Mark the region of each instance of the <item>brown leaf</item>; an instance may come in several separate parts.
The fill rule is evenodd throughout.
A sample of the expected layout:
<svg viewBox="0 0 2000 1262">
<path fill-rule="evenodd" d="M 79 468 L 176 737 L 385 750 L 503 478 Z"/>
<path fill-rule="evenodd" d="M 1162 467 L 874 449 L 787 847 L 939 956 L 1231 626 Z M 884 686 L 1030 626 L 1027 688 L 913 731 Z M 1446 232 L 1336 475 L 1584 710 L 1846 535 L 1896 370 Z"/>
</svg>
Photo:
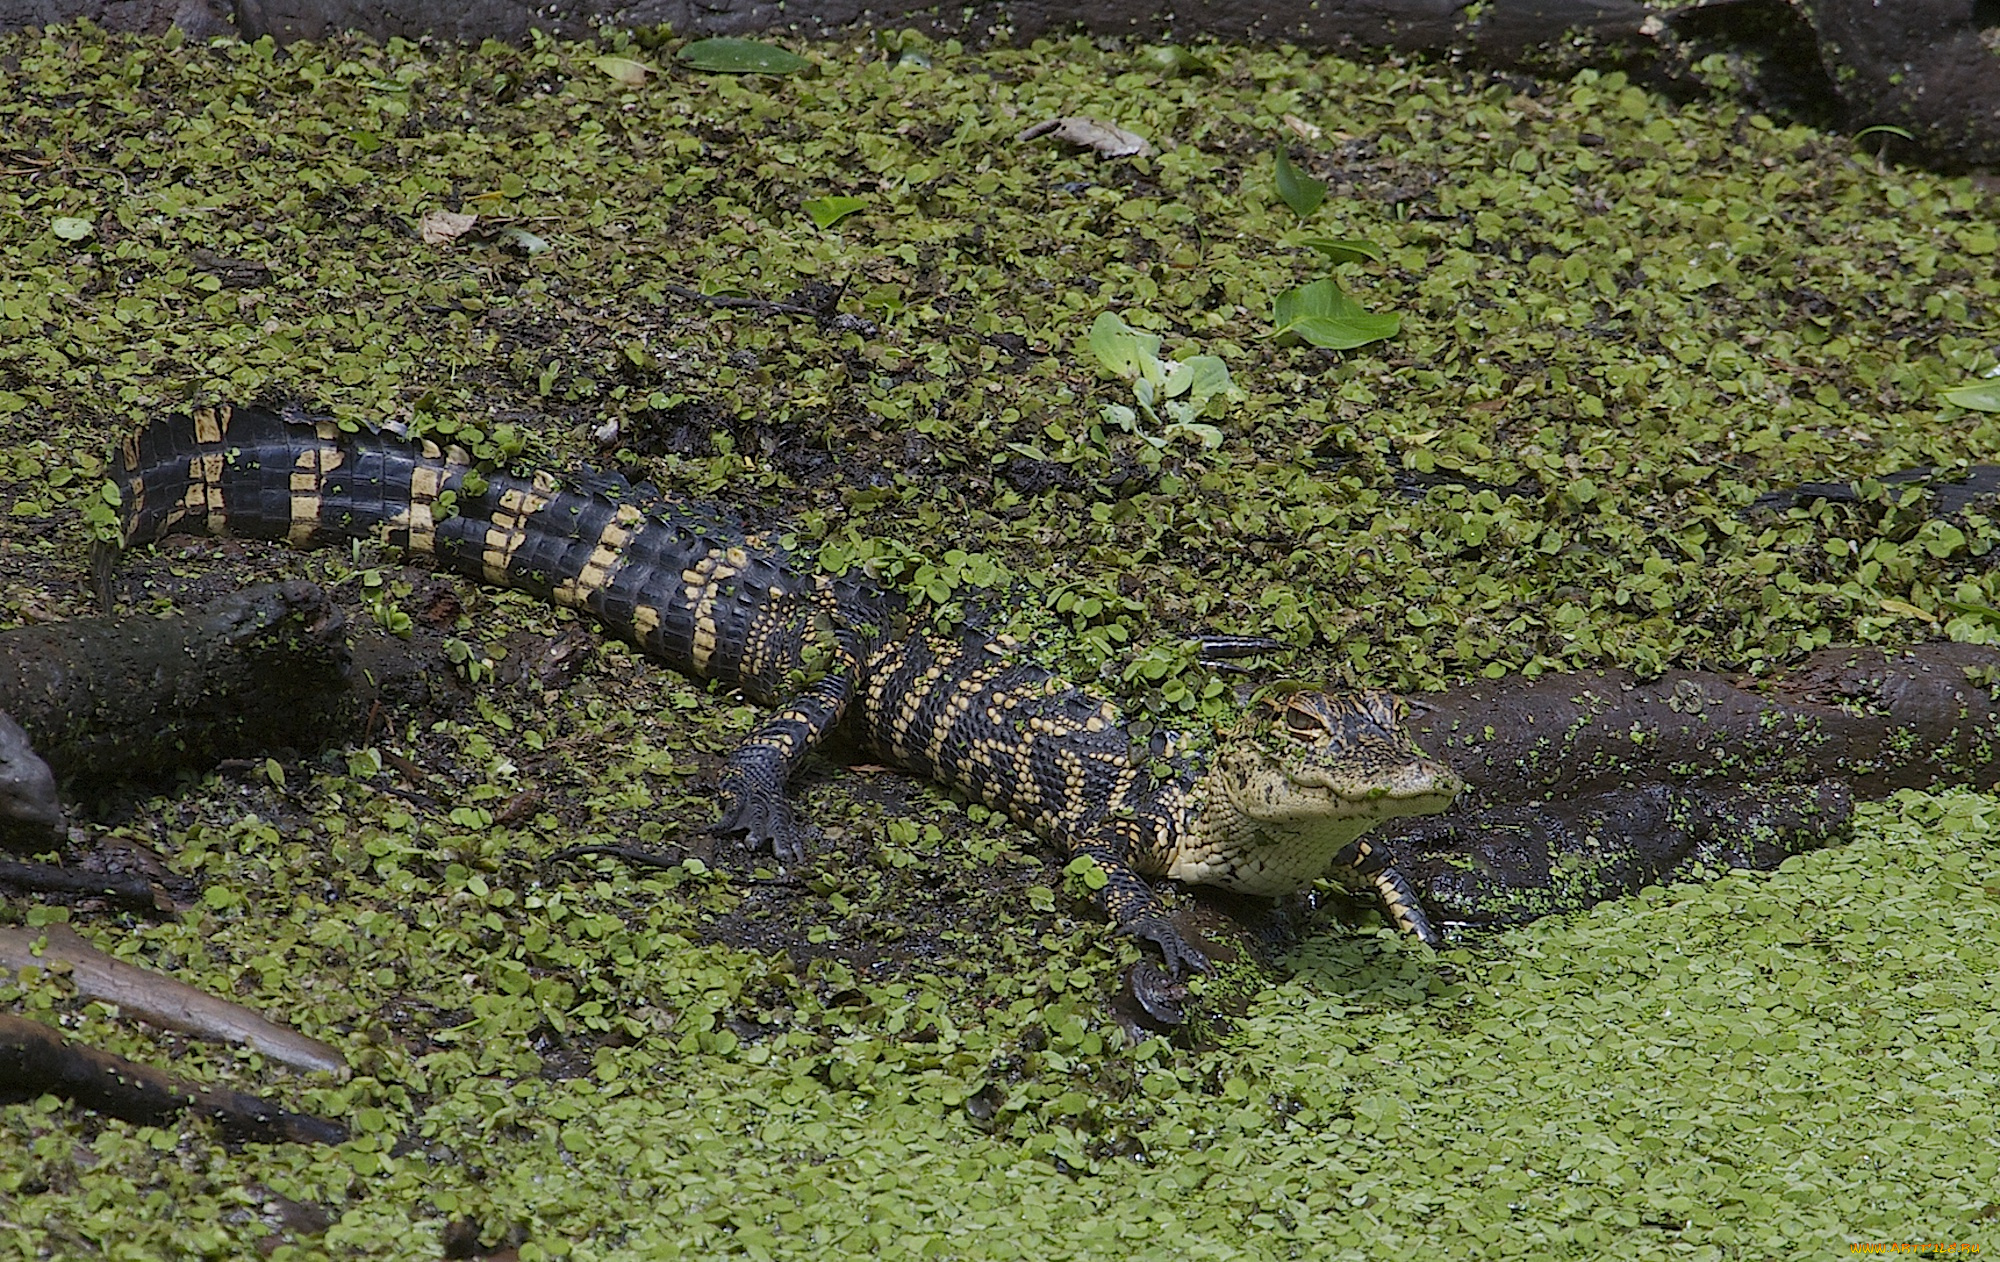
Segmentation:
<svg viewBox="0 0 2000 1262">
<path fill-rule="evenodd" d="M 423 241 L 431 245 L 449 243 L 469 231 L 477 222 L 477 215 L 439 210 L 425 215 L 420 223 L 420 234 Z"/>
<path fill-rule="evenodd" d="M 1105 157 L 1118 158 L 1150 155 L 1154 150 L 1147 140 L 1134 133 L 1101 121 L 1081 116 L 1067 116 L 1035 124 L 1018 134 L 1017 141 L 1024 142 L 1050 136 L 1065 144 L 1093 150 Z"/>
</svg>

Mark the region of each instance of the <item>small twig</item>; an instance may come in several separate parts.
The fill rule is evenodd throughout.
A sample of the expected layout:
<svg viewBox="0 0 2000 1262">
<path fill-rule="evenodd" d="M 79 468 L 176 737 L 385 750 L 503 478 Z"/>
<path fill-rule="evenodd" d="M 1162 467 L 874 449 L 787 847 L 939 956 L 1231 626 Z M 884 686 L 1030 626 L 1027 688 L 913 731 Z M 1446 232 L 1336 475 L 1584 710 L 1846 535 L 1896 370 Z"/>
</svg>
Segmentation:
<svg viewBox="0 0 2000 1262">
<path fill-rule="evenodd" d="M 669 284 L 664 287 L 670 293 L 718 308 L 752 310 L 764 313 L 801 315 L 821 319 L 828 318 L 832 313 L 803 305 L 760 299 L 730 297 L 721 295 L 708 295 L 676 284 Z"/>
<path fill-rule="evenodd" d="M 1283 642 L 1264 636 L 1205 634 L 1195 637 L 1199 663 L 1209 669 L 1239 674 L 1253 673 L 1251 669 L 1237 664 L 1237 660 L 1267 653 L 1280 652 L 1288 648 Z"/>
<path fill-rule="evenodd" d="M 610 844 L 592 844 L 567 847 L 548 856 L 552 863 L 581 857 L 600 856 L 615 858 L 636 866 L 660 869 L 669 869 L 680 865 L 681 859 L 661 852 L 648 850 L 633 846 Z"/>
</svg>

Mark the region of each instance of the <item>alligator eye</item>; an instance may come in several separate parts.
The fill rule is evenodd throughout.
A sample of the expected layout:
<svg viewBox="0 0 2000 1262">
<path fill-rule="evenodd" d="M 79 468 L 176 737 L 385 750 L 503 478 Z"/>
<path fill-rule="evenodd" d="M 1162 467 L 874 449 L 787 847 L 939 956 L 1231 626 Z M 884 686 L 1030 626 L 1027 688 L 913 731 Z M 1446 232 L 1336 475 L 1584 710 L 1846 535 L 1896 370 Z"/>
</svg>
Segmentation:
<svg viewBox="0 0 2000 1262">
<path fill-rule="evenodd" d="M 1317 737 L 1325 734 L 1327 728 L 1317 715 L 1297 710 L 1289 710 L 1286 715 L 1286 722 L 1289 729 L 1294 735 L 1305 737 Z"/>
</svg>

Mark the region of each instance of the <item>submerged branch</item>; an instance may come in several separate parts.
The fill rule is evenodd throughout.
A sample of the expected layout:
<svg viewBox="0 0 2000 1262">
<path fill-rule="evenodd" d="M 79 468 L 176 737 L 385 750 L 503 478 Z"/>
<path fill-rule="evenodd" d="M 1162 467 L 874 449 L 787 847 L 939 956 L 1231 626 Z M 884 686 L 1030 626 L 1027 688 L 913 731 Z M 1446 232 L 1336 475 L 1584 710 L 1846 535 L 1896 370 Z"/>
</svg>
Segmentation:
<svg viewBox="0 0 2000 1262">
<path fill-rule="evenodd" d="M 247 1141 L 334 1144 L 346 1140 L 346 1129 L 335 1122 L 287 1110 L 250 1094 L 193 1084 L 114 1054 L 67 1041 L 54 1027 L 25 1018 L 0 1013 L 0 1100 L 15 1102 L 50 1093 L 113 1117 L 143 1125 L 164 1125 L 190 1111 L 214 1120 L 229 1137 Z"/>
</svg>

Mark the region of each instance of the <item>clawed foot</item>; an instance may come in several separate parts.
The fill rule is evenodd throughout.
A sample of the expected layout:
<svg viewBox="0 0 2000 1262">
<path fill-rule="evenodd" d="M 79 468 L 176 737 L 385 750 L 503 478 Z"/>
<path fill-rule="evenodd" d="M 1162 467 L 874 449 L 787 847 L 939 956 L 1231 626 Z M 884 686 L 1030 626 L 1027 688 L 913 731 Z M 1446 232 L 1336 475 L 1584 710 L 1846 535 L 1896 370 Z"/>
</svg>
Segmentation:
<svg viewBox="0 0 2000 1262">
<path fill-rule="evenodd" d="M 1441 950 L 1444 944 L 1442 935 L 1435 927 L 1422 907 L 1414 889 L 1400 871 L 1392 866 L 1386 866 L 1372 878 L 1382 908 L 1399 930 L 1434 950 Z"/>
<path fill-rule="evenodd" d="M 761 788 L 747 774 L 730 767 L 722 776 L 720 786 L 724 804 L 720 820 L 712 827 L 715 833 L 742 835 L 753 849 L 770 849 L 781 865 L 795 866 L 803 862 L 819 835 L 818 830 L 798 819 L 781 790 Z"/>
<path fill-rule="evenodd" d="M 1176 981 L 1188 973 L 1207 973 L 1212 965 L 1206 954 L 1188 942 L 1182 934 L 1165 916 L 1154 915 L 1120 926 L 1122 931 L 1150 942 L 1160 950 L 1166 976 Z"/>
</svg>

